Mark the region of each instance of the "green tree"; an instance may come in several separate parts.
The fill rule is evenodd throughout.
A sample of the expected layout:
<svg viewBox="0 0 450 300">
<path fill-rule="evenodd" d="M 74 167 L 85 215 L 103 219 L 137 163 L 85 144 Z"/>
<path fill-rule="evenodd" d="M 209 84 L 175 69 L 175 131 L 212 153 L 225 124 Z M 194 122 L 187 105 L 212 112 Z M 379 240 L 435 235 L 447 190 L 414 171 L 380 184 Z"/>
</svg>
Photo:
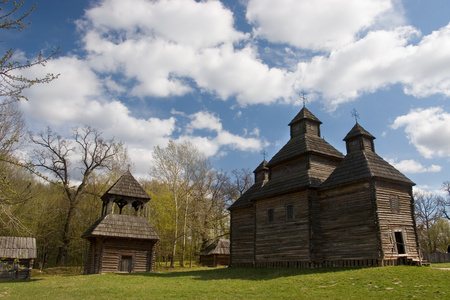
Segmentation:
<svg viewBox="0 0 450 300">
<path fill-rule="evenodd" d="M 184 267 L 184 260 L 186 248 L 188 221 L 188 217 L 192 201 L 191 193 L 196 181 L 204 173 L 211 168 L 209 162 L 203 154 L 190 142 L 176 143 L 173 141 L 169 141 L 168 145 L 165 149 L 158 146 L 154 148 L 154 163 L 151 173 L 155 179 L 161 182 L 167 186 L 171 194 L 174 208 L 174 215 L 172 216 L 174 231 L 172 239 L 171 267 L 174 267 L 174 258 L 177 253 L 178 240 L 181 238 L 181 246 L 180 265 Z"/>
<path fill-rule="evenodd" d="M 432 252 L 436 251 L 447 252 L 448 247 L 450 244 L 450 225 L 448 220 L 443 218 L 439 218 L 428 231 L 428 235 L 430 240 L 428 251 Z"/>
</svg>

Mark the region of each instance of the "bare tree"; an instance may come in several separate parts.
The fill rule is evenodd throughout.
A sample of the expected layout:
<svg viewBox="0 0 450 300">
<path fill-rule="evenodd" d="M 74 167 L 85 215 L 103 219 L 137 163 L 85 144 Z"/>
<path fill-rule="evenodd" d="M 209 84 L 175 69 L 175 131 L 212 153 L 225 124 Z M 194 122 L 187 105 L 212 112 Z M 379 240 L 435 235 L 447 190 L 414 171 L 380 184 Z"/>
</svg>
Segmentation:
<svg viewBox="0 0 450 300">
<path fill-rule="evenodd" d="M 22 94 L 23 90 L 28 88 L 35 84 L 42 83 L 46 83 L 50 82 L 59 76 L 49 73 L 47 73 L 43 78 L 28 78 L 19 74 L 20 71 L 39 65 L 44 66 L 48 61 L 61 52 L 59 48 L 58 49 L 45 56 L 40 52 L 37 58 L 33 61 L 20 62 L 14 59 L 14 53 L 13 49 L 7 50 L 0 61 L 0 95 L 2 102 L 28 99 Z M 0 25 L 0 29 L 9 30 L 17 30 L 22 31 L 30 24 L 25 22 L 25 20 L 32 12 L 37 7 L 34 5 L 23 13 L 19 13 L 25 1 L 15 2 L 9 7 L 9 10 L 4 10 L 8 5 L 9 0 L 2 0 L 0 3 Z"/>
<path fill-rule="evenodd" d="M 72 131 L 73 140 L 66 139 L 54 132 L 49 128 L 44 132 L 39 133 L 37 136 L 30 135 L 32 142 L 38 146 L 33 153 L 34 166 L 41 169 L 46 173 L 50 174 L 47 180 L 61 187 L 65 196 L 67 203 L 67 209 L 62 236 L 62 243 L 59 249 L 57 259 L 57 265 L 65 266 L 67 264 L 68 250 L 71 239 L 70 233 L 74 215 L 75 212 L 87 185 L 92 176 L 94 171 L 111 168 L 115 157 L 126 151 L 122 143 L 115 142 L 115 139 L 104 140 L 98 130 L 89 126 L 85 126 L 81 128 L 77 128 Z M 79 157 L 78 165 L 72 165 L 73 160 Z M 80 173 L 75 176 L 72 173 L 79 169 Z"/>
<path fill-rule="evenodd" d="M 416 219 L 419 233 L 419 241 L 423 249 L 427 252 L 431 252 L 436 250 L 436 240 L 435 242 L 436 235 L 434 234 L 432 229 L 442 216 L 442 211 L 440 207 L 440 202 L 442 201 L 442 197 L 436 195 L 431 193 L 418 192 L 414 194 Z"/>
<path fill-rule="evenodd" d="M 232 179 L 230 180 L 233 187 L 235 191 L 235 195 L 233 200 L 237 200 L 241 195 L 253 185 L 254 181 L 254 178 L 252 173 L 249 168 L 245 169 L 243 168 L 239 170 L 237 169 L 236 169 L 231 172 L 232 174 Z"/>
<path fill-rule="evenodd" d="M 448 220 L 450 220 L 450 211 L 449 213 L 450 207 L 450 181 L 447 181 L 443 183 L 443 188 L 446 193 L 447 193 L 447 197 L 446 198 L 442 198 L 440 202 L 440 206 L 443 216 L 444 217 Z"/>
</svg>

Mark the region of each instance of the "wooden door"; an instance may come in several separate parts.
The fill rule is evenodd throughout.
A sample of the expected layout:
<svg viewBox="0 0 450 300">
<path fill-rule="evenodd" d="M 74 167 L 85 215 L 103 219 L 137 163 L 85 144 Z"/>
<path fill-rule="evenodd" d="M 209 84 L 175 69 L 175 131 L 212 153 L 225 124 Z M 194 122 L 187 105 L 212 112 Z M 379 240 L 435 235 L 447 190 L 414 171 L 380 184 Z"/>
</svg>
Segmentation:
<svg viewBox="0 0 450 300">
<path fill-rule="evenodd" d="M 131 272 L 132 270 L 132 256 L 128 256 L 125 255 L 121 256 L 119 263 L 119 270 L 117 271 L 124 272 Z"/>
</svg>

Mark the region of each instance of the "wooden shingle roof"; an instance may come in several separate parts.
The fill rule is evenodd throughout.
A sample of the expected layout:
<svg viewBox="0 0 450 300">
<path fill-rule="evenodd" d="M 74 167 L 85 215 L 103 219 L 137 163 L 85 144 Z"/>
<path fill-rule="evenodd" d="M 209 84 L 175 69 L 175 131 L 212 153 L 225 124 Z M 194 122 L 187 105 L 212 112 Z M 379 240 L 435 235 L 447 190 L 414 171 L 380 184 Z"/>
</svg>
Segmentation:
<svg viewBox="0 0 450 300">
<path fill-rule="evenodd" d="M 118 196 L 146 200 L 150 200 L 150 197 L 128 170 L 127 172 L 118 179 L 108 190 L 102 197 L 103 200 L 107 199 L 112 196 Z"/>
<path fill-rule="evenodd" d="M 262 188 L 262 184 L 263 183 L 259 182 L 254 184 L 237 199 L 228 209 L 228 210 L 232 210 L 238 208 L 240 208 L 253 205 L 252 204 L 252 202 L 251 202 L 255 195 L 257 195 L 261 188 Z"/>
<path fill-rule="evenodd" d="M 81 237 L 85 238 L 97 236 L 108 237 L 114 237 L 138 239 L 155 240 L 159 240 L 158 236 L 149 222 L 145 217 L 141 217 L 117 214 L 107 214 L 98 219 Z"/>
<path fill-rule="evenodd" d="M 202 251 L 201 250 L 200 255 L 215 255 L 213 254 L 222 255 L 229 255 L 230 253 L 230 240 L 226 239 L 219 239 L 214 242 Z"/>
<path fill-rule="evenodd" d="M 322 124 L 322 122 L 315 116 L 305 107 L 303 107 L 299 113 L 295 116 L 289 124 L 289 126 L 298 122 L 304 119 L 307 119 L 313 121 L 317 123 Z"/>
<path fill-rule="evenodd" d="M 390 180 L 410 185 L 415 185 L 413 182 L 374 152 L 370 151 L 356 151 L 348 154 L 332 173 L 324 182 L 320 187 L 325 188 L 348 183 L 359 180 L 373 178 L 378 178 Z"/>
<path fill-rule="evenodd" d="M 375 139 L 375 137 L 367 131 L 360 125 L 357 122 L 354 126 L 346 136 L 343 140 L 346 141 L 357 136 L 365 136 L 370 138 L 371 139 Z"/>
<path fill-rule="evenodd" d="M 276 165 L 295 158 L 307 153 L 314 153 L 330 157 L 341 159 L 345 156 L 322 138 L 318 136 L 306 134 L 290 139 L 284 147 L 271 159 L 267 165 L 269 167 Z"/>
<path fill-rule="evenodd" d="M 36 239 L 27 237 L 0 237 L 0 258 L 12 258 L 31 259 L 36 258 Z"/>
</svg>

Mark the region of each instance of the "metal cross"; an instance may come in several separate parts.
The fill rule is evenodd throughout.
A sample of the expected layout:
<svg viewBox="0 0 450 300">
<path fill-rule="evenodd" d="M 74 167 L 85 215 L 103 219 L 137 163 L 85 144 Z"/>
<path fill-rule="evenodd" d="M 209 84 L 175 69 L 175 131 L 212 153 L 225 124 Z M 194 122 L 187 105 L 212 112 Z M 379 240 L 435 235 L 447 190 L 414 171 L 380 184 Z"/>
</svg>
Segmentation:
<svg viewBox="0 0 450 300">
<path fill-rule="evenodd" d="M 358 123 L 359 115 L 356 109 L 353 109 L 351 112 L 352 117 L 356 118 L 355 119 L 355 122 Z"/>
<path fill-rule="evenodd" d="M 303 90 L 301 93 L 301 98 L 303 102 L 303 107 L 305 107 L 307 102 L 307 97 L 305 92 Z"/>
<path fill-rule="evenodd" d="M 266 155 L 268 154 L 265 149 L 262 149 L 260 153 L 263 155 L 264 162 L 266 159 Z"/>
</svg>

